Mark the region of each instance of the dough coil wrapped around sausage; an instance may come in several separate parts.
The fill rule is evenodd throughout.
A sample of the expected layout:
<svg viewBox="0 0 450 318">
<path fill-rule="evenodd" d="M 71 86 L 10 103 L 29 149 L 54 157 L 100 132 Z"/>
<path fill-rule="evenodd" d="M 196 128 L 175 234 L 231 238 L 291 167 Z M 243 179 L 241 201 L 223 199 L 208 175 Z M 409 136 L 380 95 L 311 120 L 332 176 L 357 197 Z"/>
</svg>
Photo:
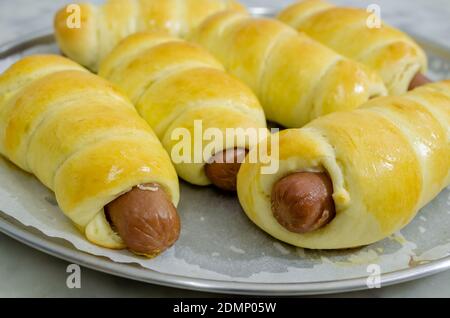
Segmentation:
<svg viewBox="0 0 450 318">
<path fill-rule="evenodd" d="M 170 153 L 179 176 L 194 185 L 210 185 L 211 181 L 205 172 L 205 166 L 216 152 L 234 148 L 251 149 L 260 139 L 248 138 L 247 129 L 267 131 L 264 113 L 257 99 L 249 88 L 239 81 L 225 73 L 222 65 L 203 48 L 180 39 L 156 32 L 145 32 L 132 35 L 121 42 L 101 63 L 99 75 L 118 85 L 131 99 L 140 114 L 154 130 L 166 149 Z M 175 157 L 180 153 L 179 146 L 182 139 L 177 134 L 178 129 L 184 129 L 193 141 L 189 143 L 190 153 L 184 160 L 179 160 Z M 200 125 L 203 132 L 213 129 L 222 135 L 224 140 L 199 137 L 195 122 Z M 230 136 L 229 129 L 237 129 Z M 258 133 L 258 138 L 266 135 Z M 193 140 L 197 137 L 203 138 L 200 140 Z"/>
<path fill-rule="evenodd" d="M 265 175 L 261 173 L 261 164 L 243 164 L 238 175 L 238 195 L 243 208 L 250 219 L 266 232 L 283 241 L 301 247 L 315 249 L 335 249 L 355 247 L 370 244 L 385 238 L 408 224 L 420 209 L 438 195 L 450 182 L 450 81 L 443 81 L 418 88 L 402 96 L 376 98 L 355 111 L 330 114 L 314 121 L 303 128 L 282 131 L 279 135 L 280 168 L 276 174 Z M 296 233 L 281 225 L 275 217 L 271 195 L 275 185 L 288 176 L 298 178 L 304 176 L 295 173 L 320 173 L 321 178 L 327 175 L 333 184 L 332 196 L 336 211 L 335 217 L 324 226 L 306 233 Z M 309 194 L 315 197 L 314 188 Z"/>
<path fill-rule="evenodd" d="M 305 33 L 343 55 L 363 63 L 380 73 L 391 95 L 399 95 L 406 92 L 415 75 L 420 72 L 424 74 L 427 69 L 427 58 L 424 52 L 414 40 L 404 33 L 390 26 L 383 23 L 379 26 L 370 27 L 370 23 L 374 23 L 373 13 L 357 8 L 337 7 L 325 0 L 307 0 L 297 2 L 286 8 L 278 16 L 277 18 L 298 30 Z"/>
<path fill-rule="evenodd" d="M 176 206 L 179 200 L 178 178 L 168 155 L 147 123 L 140 117 L 131 103 L 108 82 L 90 73 L 76 63 L 56 55 L 37 55 L 22 59 L 0 76 L 0 153 L 22 169 L 33 174 L 46 186 L 54 192 L 59 206 L 64 213 L 91 242 L 104 247 L 115 249 L 126 248 L 125 243 L 110 225 L 104 211 L 105 206 L 138 185 L 147 184 L 157 184 L 164 190 L 172 204 Z"/>
<path fill-rule="evenodd" d="M 97 5 L 86 3 L 67 6 L 61 9 L 56 15 L 54 24 L 56 39 L 63 53 L 75 61 L 97 72 L 99 61 L 105 56 L 123 39 L 127 36 L 139 32 L 146 31 L 163 30 L 172 35 L 184 37 L 205 18 L 210 15 L 219 11 L 227 9 L 240 10 L 245 11 L 244 7 L 234 0 L 107 0 L 103 5 Z"/>
<path fill-rule="evenodd" d="M 205 20 L 192 34 L 192 39 L 212 52 L 225 66 L 229 72 L 244 81 L 257 95 L 264 109 L 268 119 L 290 128 L 299 128 L 315 118 L 332 112 L 350 110 L 357 107 L 373 97 L 387 94 L 384 84 L 377 74 L 364 66 L 342 57 L 330 49 L 276 20 L 252 18 L 244 13 L 229 11 L 214 14 Z"/>
</svg>

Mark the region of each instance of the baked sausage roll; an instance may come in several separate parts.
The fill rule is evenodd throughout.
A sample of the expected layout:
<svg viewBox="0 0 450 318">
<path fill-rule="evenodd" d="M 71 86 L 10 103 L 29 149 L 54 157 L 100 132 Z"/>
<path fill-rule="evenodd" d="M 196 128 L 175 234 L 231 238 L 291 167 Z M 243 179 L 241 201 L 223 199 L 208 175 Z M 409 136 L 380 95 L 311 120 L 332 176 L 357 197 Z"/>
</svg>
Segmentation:
<svg viewBox="0 0 450 318">
<path fill-rule="evenodd" d="M 248 217 L 262 229 L 279 240 L 304 248 L 319 249 L 337 249 L 363 246 L 383 239 L 405 226 L 415 217 L 416 213 L 450 183 L 450 80 L 424 86 L 402 96 L 378 98 L 353 111 L 336 113 L 317 119 L 301 129 L 286 130 L 279 133 L 279 171 L 267 176 L 261 173 L 261 164 L 243 164 L 238 175 L 238 193 L 241 204 Z"/>
<path fill-rule="evenodd" d="M 416 75 L 427 72 L 427 58 L 425 53 L 414 40 L 404 33 L 388 25 L 382 23 L 380 27 L 369 27 L 368 23 L 372 14 L 361 9 L 353 8 L 336 7 L 327 1 L 321 0 L 305 0 L 293 4 L 285 9 L 278 16 L 277 18 L 298 30 L 306 33 L 313 38 L 328 46 L 343 55 L 363 63 L 379 72 L 385 83 L 391 95 L 399 95 L 405 93 Z"/>
<path fill-rule="evenodd" d="M 234 148 L 241 149 L 241 160 L 245 159 L 245 151 L 258 144 L 259 140 L 254 138 L 248 138 L 247 129 L 265 130 L 266 126 L 265 115 L 257 99 L 249 88 L 239 81 L 225 73 L 222 65 L 204 49 L 181 39 L 155 32 L 145 32 L 132 35 L 121 42 L 102 62 L 100 66 L 99 75 L 118 85 L 128 95 L 140 114 L 154 130 L 164 146 L 174 160 L 179 152 L 180 137 L 175 134 L 180 128 L 185 130 L 192 139 L 197 135 L 195 122 L 199 123 L 204 134 L 211 128 L 219 132 L 221 136 L 227 136 L 223 141 L 217 140 L 216 147 L 208 147 L 212 141 L 203 138 L 192 147 L 191 153 L 186 160 L 174 161 L 178 176 L 195 185 L 208 185 L 213 183 L 223 189 L 235 191 L 237 170 L 239 166 L 234 165 L 235 161 L 231 162 L 231 171 L 227 177 L 227 171 L 213 171 L 215 168 L 208 169 L 208 164 L 214 156 L 228 150 L 234 152 Z M 236 129 L 229 139 L 230 129 Z M 257 137 L 266 137 L 265 133 Z"/>
<path fill-rule="evenodd" d="M 177 175 L 168 155 L 150 127 L 138 114 L 132 104 L 108 82 L 94 75 L 75 63 L 57 55 L 38 55 L 24 58 L 12 66 L 0 76 L 0 153 L 22 169 L 36 176 L 45 186 L 54 191 L 59 206 L 64 213 L 91 242 L 100 246 L 113 249 L 121 249 L 127 247 L 136 253 L 150 257 L 156 255 L 174 243 L 178 237 L 180 229 L 179 220 L 175 207 L 179 200 L 179 189 Z M 105 207 L 111 208 L 111 214 L 105 214 Z"/>
<path fill-rule="evenodd" d="M 244 13 L 226 11 L 214 15 L 206 19 L 192 34 L 192 40 L 210 50 L 225 66 L 229 72 L 242 80 L 256 93 L 264 109 L 268 119 L 289 128 L 299 128 L 315 118 L 332 112 L 350 110 L 362 104 L 371 98 L 387 94 L 386 89 L 381 78 L 373 71 L 364 66 L 345 58 L 305 35 L 299 33 L 277 20 L 253 18 Z"/>
<path fill-rule="evenodd" d="M 172 35 L 185 36 L 206 17 L 216 12 L 227 9 L 240 10 L 244 11 L 244 7 L 234 0 L 109 0 L 103 5 L 96 5 L 88 3 L 81 4 L 76 7 L 72 5 L 66 6 L 56 14 L 54 24 L 56 39 L 63 53 L 75 61 L 97 72 L 98 62 L 111 51 L 123 38 L 134 33 L 144 31 L 163 30 Z"/>
</svg>

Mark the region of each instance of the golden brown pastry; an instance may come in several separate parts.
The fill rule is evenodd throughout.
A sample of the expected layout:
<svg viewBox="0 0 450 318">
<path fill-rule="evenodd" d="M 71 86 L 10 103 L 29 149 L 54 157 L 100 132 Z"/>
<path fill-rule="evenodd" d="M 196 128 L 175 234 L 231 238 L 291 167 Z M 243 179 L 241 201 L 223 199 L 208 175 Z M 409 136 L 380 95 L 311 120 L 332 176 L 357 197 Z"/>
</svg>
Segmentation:
<svg viewBox="0 0 450 318">
<path fill-rule="evenodd" d="M 370 101 L 354 111 L 334 113 L 315 120 L 303 128 L 282 131 L 279 135 L 279 169 L 276 174 L 261 174 L 261 164 L 243 164 L 238 175 L 238 193 L 241 204 L 249 218 L 265 231 L 276 238 L 296 246 L 314 249 L 335 249 L 356 247 L 373 243 L 383 239 L 407 225 L 414 217 L 418 211 L 435 197 L 450 183 L 450 80 L 420 87 L 402 96 L 378 98 Z"/>
<path fill-rule="evenodd" d="M 212 183 L 225 190 L 235 190 L 236 175 L 239 165 L 231 164 L 230 169 L 224 169 L 220 165 L 209 169 L 209 164 L 216 154 L 229 151 L 240 155 L 242 161 L 245 157 L 245 151 L 258 143 L 258 139 L 247 138 L 246 130 L 250 129 L 266 131 L 266 123 L 264 113 L 257 99 L 249 88 L 236 79 L 225 73 L 222 65 L 203 48 L 180 39 L 157 32 L 145 32 L 132 35 L 123 40 L 101 63 L 99 75 L 118 85 L 131 99 L 139 113 L 154 130 L 166 149 L 170 153 L 179 176 L 192 184 L 201 185 L 208 185 Z M 192 139 L 197 135 L 195 123 L 200 124 L 203 132 L 213 129 L 225 137 L 222 143 L 218 138 L 214 147 L 208 147 L 213 140 L 201 139 L 192 148 L 186 160 L 180 161 L 176 159 L 179 149 L 180 140 L 177 133 L 182 127 Z M 231 138 L 225 138 L 228 129 L 237 129 Z"/>
<path fill-rule="evenodd" d="M 267 118 L 286 127 L 301 127 L 313 119 L 332 112 L 354 109 L 371 98 L 387 94 L 387 92 L 381 78 L 373 71 L 360 64 L 343 57 L 307 36 L 299 33 L 277 20 L 252 18 L 245 13 L 226 11 L 214 15 L 206 19 L 192 35 L 192 39 L 212 52 L 225 66 L 227 70 L 247 84 L 257 95 L 265 111 Z"/>
<path fill-rule="evenodd" d="M 362 9 L 342 7 L 337 7 L 325 0 L 305 0 L 294 3 L 279 13 L 278 18 L 298 30 L 305 33 L 343 55 L 363 63 L 380 73 L 391 95 L 397 95 L 405 93 L 416 75 L 420 73 L 425 73 L 427 69 L 427 59 L 425 53 L 414 40 L 404 33 L 384 23 L 378 28 L 368 26 L 372 13 Z"/>
<path fill-rule="evenodd" d="M 75 61 L 97 72 L 99 61 L 105 57 L 123 38 L 136 32 L 162 30 L 174 36 L 185 36 L 206 17 L 216 12 L 227 9 L 246 10 L 237 1 L 233 0 L 107 0 L 104 4 L 100 5 L 85 3 L 79 5 L 79 12 L 67 6 L 60 10 L 55 17 L 55 35 L 62 52 Z M 74 14 L 80 13 L 79 28 L 74 27 L 77 21 Z"/>
<path fill-rule="evenodd" d="M 33 174 L 46 186 L 54 192 L 59 206 L 91 243 L 118 250 L 127 247 L 138 254 L 150 257 L 155 256 L 170 246 L 177 240 L 180 229 L 179 218 L 175 208 L 179 200 L 178 178 L 169 157 L 156 136 L 146 122 L 142 120 L 131 103 L 108 82 L 90 73 L 76 63 L 56 55 L 36 55 L 19 60 L 0 76 L 0 153 L 25 171 Z M 110 208 L 113 215 L 105 214 L 105 208 Z M 122 200 L 127 200 L 127 204 L 119 206 Z"/>
</svg>

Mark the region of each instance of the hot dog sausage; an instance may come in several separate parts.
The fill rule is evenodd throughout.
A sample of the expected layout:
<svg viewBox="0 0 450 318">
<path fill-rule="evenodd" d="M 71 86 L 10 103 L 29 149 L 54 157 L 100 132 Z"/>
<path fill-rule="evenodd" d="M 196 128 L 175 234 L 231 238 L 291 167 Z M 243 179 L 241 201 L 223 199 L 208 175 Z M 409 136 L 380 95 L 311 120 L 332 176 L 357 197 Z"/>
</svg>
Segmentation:
<svg viewBox="0 0 450 318">
<path fill-rule="evenodd" d="M 130 250 L 139 255 L 144 255 L 150 257 L 156 256 L 174 244 L 178 238 L 180 233 L 180 220 L 176 209 L 163 189 L 157 184 L 145 184 L 133 188 L 130 192 L 126 193 L 107 205 L 105 208 L 105 212 L 113 228 L 120 236 Z"/>
<path fill-rule="evenodd" d="M 329 177 L 326 173 L 301 172 L 292 174 L 278 181 L 273 187 L 271 196 L 272 210 L 274 216 L 280 224 L 291 232 L 300 233 L 306 233 L 311 232 L 323 227 L 332 221 L 336 214 L 334 202 L 332 197 L 333 191 L 332 183 Z M 409 90 L 426 84 L 432 81 L 419 72 L 410 83 Z"/>
<path fill-rule="evenodd" d="M 428 83 L 431 83 L 432 81 L 424 75 L 420 73 L 418 73 L 412 80 L 410 84 L 408 89 L 409 91 L 414 89 L 420 86 L 422 86 Z"/>
<path fill-rule="evenodd" d="M 271 196 L 272 210 L 274 216 L 281 225 L 291 232 L 300 233 L 306 233 L 314 231 L 328 224 L 334 218 L 336 214 L 334 202 L 332 197 L 333 191 L 333 186 L 330 178 L 326 173 L 300 172 L 290 175 L 280 180 L 274 185 Z"/>
<path fill-rule="evenodd" d="M 212 157 L 210 161 L 205 167 L 205 171 L 207 176 L 214 185 L 223 190 L 230 191 L 236 191 L 236 179 L 242 162 L 243 162 L 248 151 L 242 148 L 235 148 L 233 149 L 228 149 L 218 153 Z"/>
</svg>

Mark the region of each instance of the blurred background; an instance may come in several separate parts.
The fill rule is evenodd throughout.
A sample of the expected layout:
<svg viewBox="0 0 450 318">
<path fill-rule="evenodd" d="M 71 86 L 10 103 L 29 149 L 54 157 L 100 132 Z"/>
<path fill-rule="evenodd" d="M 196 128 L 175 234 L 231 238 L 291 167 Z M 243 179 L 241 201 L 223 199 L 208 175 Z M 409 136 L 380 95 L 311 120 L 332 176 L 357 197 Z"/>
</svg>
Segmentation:
<svg viewBox="0 0 450 318">
<path fill-rule="evenodd" d="M 37 251 L 0 234 L 0 297 L 212 297 L 216 295 L 155 286 L 131 281 L 82 268 L 82 289 L 67 289 L 66 284 L 67 275 L 66 270 L 68 263 Z M 450 49 L 450 0 L 371 0 L 330 0 L 335 4 L 356 6 L 365 8 L 370 4 L 378 4 L 381 8 L 382 19 L 391 24 L 411 34 L 426 38 Z M 60 0 L 16 0 L 12 1 L 0 0 L 0 44 L 13 40 L 19 40 L 24 34 L 47 29 L 50 33 L 54 12 L 64 5 L 74 1 Z M 372 290 L 331 296 L 347 297 L 450 297 L 450 270 L 438 275 L 416 281 L 377 290 Z M 291 0 L 240 0 L 251 7 L 260 7 L 281 8 L 292 2 Z M 98 0 L 93 0 L 92 2 L 102 3 Z"/>
<path fill-rule="evenodd" d="M 348 5 L 362 7 L 366 8 L 370 4 L 378 4 L 381 8 L 382 19 L 391 24 L 417 35 L 424 36 L 450 48 L 450 0 L 335 0 L 330 1 L 339 5 Z M 33 31 L 52 27 L 52 19 L 54 12 L 65 4 L 76 2 L 68 0 L 16 0 L 12 1 L 0 0 L 0 42 L 11 40 L 19 36 Z M 295 1 L 289 0 L 241 0 L 241 2 L 254 7 L 262 7 L 281 8 Z M 100 3 L 104 0 L 88 0 L 94 3 Z"/>
</svg>

